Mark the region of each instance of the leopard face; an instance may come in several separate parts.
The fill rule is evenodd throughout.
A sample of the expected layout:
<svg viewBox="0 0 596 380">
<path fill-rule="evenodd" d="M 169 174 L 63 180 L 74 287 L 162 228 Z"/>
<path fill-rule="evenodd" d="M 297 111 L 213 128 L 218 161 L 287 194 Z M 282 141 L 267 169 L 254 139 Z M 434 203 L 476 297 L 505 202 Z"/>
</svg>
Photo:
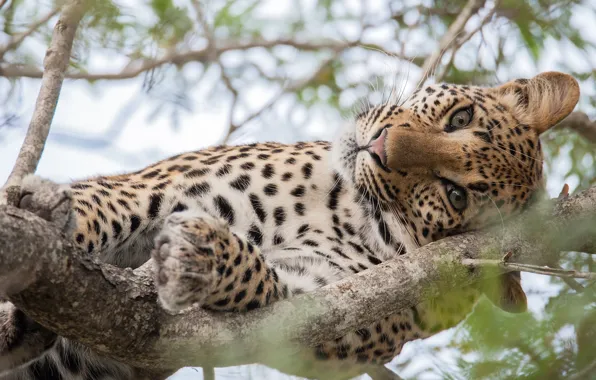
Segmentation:
<svg viewBox="0 0 596 380">
<path fill-rule="evenodd" d="M 579 98 L 579 87 L 575 79 L 565 74 L 549 72 L 537 76 L 529 80 L 521 79 L 492 88 L 439 84 L 422 87 L 402 104 L 383 104 L 360 113 L 353 124 L 347 126 L 336 142 L 333 152 L 337 169 L 365 195 L 378 202 L 380 209 L 394 213 L 401 221 L 408 221 L 405 227 L 417 245 L 421 245 L 464 230 L 477 229 L 514 213 L 524 207 L 537 190 L 543 188 L 542 155 L 539 138 L 540 134 L 556 124 L 572 111 Z"/>
</svg>

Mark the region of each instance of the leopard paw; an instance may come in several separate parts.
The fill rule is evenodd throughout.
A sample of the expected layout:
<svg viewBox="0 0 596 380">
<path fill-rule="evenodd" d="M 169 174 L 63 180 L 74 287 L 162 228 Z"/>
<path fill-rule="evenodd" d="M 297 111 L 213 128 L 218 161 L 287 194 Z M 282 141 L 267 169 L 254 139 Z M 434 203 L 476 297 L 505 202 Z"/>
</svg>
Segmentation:
<svg viewBox="0 0 596 380">
<path fill-rule="evenodd" d="M 168 217 L 155 241 L 155 246 L 152 256 L 156 264 L 156 281 L 159 298 L 164 308 L 171 311 L 180 311 L 196 303 L 200 304 L 214 291 L 221 276 L 218 270 L 221 268 L 222 253 L 225 248 L 222 242 L 230 240 L 230 232 L 226 223 L 210 216 L 206 213 L 193 211 L 187 211 L 173 214 Z"/>
<path fill-rule="evenodd" d="M 72 194 L 68 185 L 61 185 L 35 175 L 28 175 L 23 180 L 21 186 L 21 192 L 19 204 L 19 208 L 29 211 L 54 224 L 66 233 L 74 229 L 75 220 L 72 214 Z"/>
</svg>

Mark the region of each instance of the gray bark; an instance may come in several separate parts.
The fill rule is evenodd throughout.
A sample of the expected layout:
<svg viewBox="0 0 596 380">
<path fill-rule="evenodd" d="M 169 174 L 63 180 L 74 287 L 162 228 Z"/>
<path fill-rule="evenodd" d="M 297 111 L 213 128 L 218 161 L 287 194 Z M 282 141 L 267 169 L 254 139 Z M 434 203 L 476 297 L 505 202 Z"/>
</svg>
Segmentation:
<svg viewBox="0 0 596 380">
<path fill-rule="evenodd" d="M 228 366 L 259 361 L 267 363 L 276 354 L 292 352 L 298 345 L 311 346 L 335 338 L 381 318 L 412 306 L 447 290 L 470 284 L 479 279 L 482 270 L 464 265 L 468 259 L 500 259 L 506 251 L 514 253 L 508 261 L 543 265 L 553 263 L 562 249 L 596 253 L 596 186 L 575 195 L 534 209 L 491 231 L 467 233 L 441 240 L 311 293 L 298 296 L 249 313 L 213 313 L 198 308 L 179 315 L 169 315 L 159 307 L 152 283 L 152 272 L 150 263 L 134 271 L 96 262 L 79 252 L 48 223 L 25 211 L 6 206 L 0 207 L 0 291 L 35 320 L 61 335 L 81 342 L 93 349 L 121 361 L 149 369 L 178 368 L 184 366 Z"/>
</svg>

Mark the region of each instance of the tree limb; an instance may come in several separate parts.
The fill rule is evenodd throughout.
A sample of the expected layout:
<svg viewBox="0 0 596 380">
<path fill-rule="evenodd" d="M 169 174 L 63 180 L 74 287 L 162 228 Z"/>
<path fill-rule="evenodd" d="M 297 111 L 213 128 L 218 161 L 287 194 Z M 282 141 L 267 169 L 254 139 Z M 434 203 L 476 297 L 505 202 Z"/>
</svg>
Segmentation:
<svg viewBox="0 0 596 380">
<path fill-rule="evenodd" d="M 16 204 L 18 200 L 19 183 L 25 175 L 34 172 L 41 157 L 54 115 L 66 70 L 69 64 L 73 42 L 79 22 L 85 12 L 85 5 L 83 0 L 72 0 L 63 7 L 61 15 L 54 29 L 53 35 L 44 60 L 44 69 L 40 91 L 38 95 L 35 107 L 27 133 L 12 171 L 4 187 L 0 193 L 0 204 Z M 17 37 L 16 44 L 20 43 Z"/>
<path fill-rule="evenodd" d="M 467 259 L 501 259 L 504 252 L 512 252 L 512 259 L 519 263 L 541 265 L 552 262 L 560 250 L 596 252 L 596 237 L 593 232 L 596 219 L 596 186 L 576 195 L 558 200 L 555 207 L 543 207 L 516 218 L 503 229 L 462 234 L 441 240 L 310 293 L 298 296 L 249 313 L 216 313 L 197 308 L 178 315 L 169 315 L 159 307 L 153 286 L 151 262 L 134 271 L 96 262 L 76 251 L 69 242 L 59 237 L 53 226 L 31 214 L 9 206 L 0 207 L 0 290 L 18 307 L 38 322 L 61 335 L 78 341 L 99 352 L 135 366 L 152 370 L 206 365 L 225 366 L 256 362 L 267 363 L 273 353 L 296 349 L 288 343 L 311 346 L 340 336 L 385 316 L 393 314 L 453 288 L 471 284 L 480 277 L 481 271 L 470 269 L 463 261 Z"/>
<path fill-rule="evenodd" d="M 485 0 L 468 0 L 456 19 L 449 27 L 447 31 L 441 39 L 438 48 L 434 50 L 432 54 L 427 57 L 422 66 L 422 76 L 419 83 L 422 84 L 431 76 L 438 65 L 445 52 L 449 47 L 452 42 L 454 42 L 463 31 L 469 19 L 477 13 L 479 9 L 484 6 Z"/>
<path fill-rule="evenodd" d="M 191 62 L 210 62 L 213 55 L 211 48 L 207 47 L 202 49 L 183 52 L 171 52 L 160 58 L 139 60 L 128 63 L 122 71 L 114 73 L 101 73 L 67 72 L 64 77 L 71 79 L 82 79 L 91 81 L 104 80 L 117 80 L 134 78 L 140 74 L 167 64 L 182 66 Z M 218 44 L 215 51 L 217 56 L 229 51 L 238 51 L 259 48 L 269 49 L 278 46 L 290 46 L 303 51 L 314 51 L 346 49 L 352 47 L 361 46 L 360 41 L 338 42 L 334 41 L 314 42 L 304 42 L 291 39 L 262 40 L 256 39 L 251 41 L 231 42 Z M 34 78 L 42 78 L 42 71 L 36 67 L 14 64 L 0 65 L 0 76 L 11 78 L 19 77 Z M 365 47 L 375 48 L 371 44 Z"/>
<path fill-rule="evenodd" d="M 591 142 L 596 144 L 596 121 L 591 121 L 587 115 L 584 112 L 577 111 L 573 112 L 559 123 L 556 128 L 564 128 L 572 130 L 576 132 L 587 140 Z"/>
</svg>

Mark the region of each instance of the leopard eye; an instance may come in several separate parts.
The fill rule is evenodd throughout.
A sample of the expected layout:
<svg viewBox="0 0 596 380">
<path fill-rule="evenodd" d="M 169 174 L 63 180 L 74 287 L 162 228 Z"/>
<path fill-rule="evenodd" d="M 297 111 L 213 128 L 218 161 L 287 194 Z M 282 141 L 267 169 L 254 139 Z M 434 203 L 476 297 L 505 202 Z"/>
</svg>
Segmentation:
<svg viewBox="0 0 596 380">
<path fill-rule="evenodd" d="M 448 127 L 446 130 L 447 132 L 451 132 L 465 127 L 469 125 L 472 120 L 473 113 L 471 107 L 467 107 L 467 108 L 459 110 L 452 115 L 449 121 Z"/>
<path fill-rule="evenodd" d="M 458 211 L 462 211 L 468 206 L 466 191 L 456 186 L 450 185 L 447 189 L 447 193 L 449 201 L 453 208 Z"/>
</svg>

